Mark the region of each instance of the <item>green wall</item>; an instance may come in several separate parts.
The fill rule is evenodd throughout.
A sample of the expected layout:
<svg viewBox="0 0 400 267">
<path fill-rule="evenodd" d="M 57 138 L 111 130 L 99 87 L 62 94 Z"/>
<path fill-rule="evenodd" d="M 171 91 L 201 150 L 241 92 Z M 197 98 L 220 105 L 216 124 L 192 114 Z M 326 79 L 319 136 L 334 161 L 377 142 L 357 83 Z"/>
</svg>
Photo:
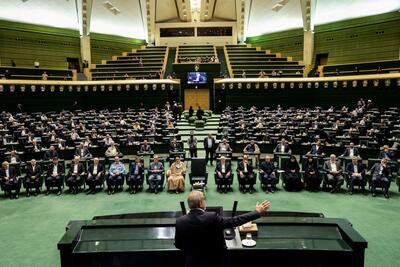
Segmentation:
<svg viewBox="0 0 400 267">
<path fill-rule="evenodd" d="M 67 68 L 66 57 L 80 58 L 80 44 L 79 31 L 43 26 L 21 23 L 6 21 L 0 21 L 0 64 L 3 66 L 9 66 L 12 60 L 16 61 L 17 67 L 33 67 L 33 63 L 36 59 L 39 60 L 42 68 L 50 68 L 63 69 Z M 145 40 L 91 33 L 92 59 L 93 63 L 100 63 L 100 59 L 109 59 L 114 55 L 119 55 L 125 51 L 129 51 L 138 46 L 145 44 Z"/>
<path fill-rule="evenodd" d="M 315 37 L 314 60 L 317 53 L 328 53 L 328 65 L 337 64 L 397 59 L 399 58 L 400 40 L 400 12 L 392 12 L 384 14 L 319 25 L 315 27 Z M 293 56 L 294 60 L 302 60 L 303 46 L 303 37 L 302 29 L 296 29 L 282 32 L 262 35 L 248 38 L 247 43 L 277 52 L 281 52 L 285 56 Z"/>
</svg>

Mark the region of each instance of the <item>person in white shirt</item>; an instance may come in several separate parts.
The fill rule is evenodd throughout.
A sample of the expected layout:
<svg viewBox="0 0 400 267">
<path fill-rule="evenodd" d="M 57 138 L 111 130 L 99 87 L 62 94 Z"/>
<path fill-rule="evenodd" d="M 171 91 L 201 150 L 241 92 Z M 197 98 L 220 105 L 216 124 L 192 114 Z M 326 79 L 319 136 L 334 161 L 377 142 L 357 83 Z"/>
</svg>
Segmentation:
<svg viewBox="0 0 400 267">
<path fill-rule="evenodd" d="M 330 192 L 332 193 L 339 192 L 340 189 L 342 184 L 344 183 L 344 179 L 342 175 L 342 168 L 340 162 L 337 161 L 336 156 L 335 154 L 330 154 L 330 159 L 325 162 L 324 165 L 324 170 L 325 170 L 327 174 L 328 184 L 332 185 L 332 189 Z"/>
<path fill-rule="evenodd" d="M 88 169 L 88 174 L 86 182 L 89 187 L 87 194 L 95 194 L 96 192 L 96 186 L 99 185 L 103 184 L 105 171 L 104 170 L 104 166 L 100 163 L 98 158 L 94 158 L 93 160 L 93 164 L 90 165 Z"/>
<path fill-rule="evenodd" d="M 66 182 L 67 186 L 69 186 L 70 192 L 73 194 L 77 194 L 80 186 L 81 185 L 81 181 L 83 178 L 84 173 L 85 175 L 85 170 L 82 163 L 80 163 L 80 158 L 79 156 L 75 156 L 73 161 L 71 164 Z"/>
</svg>

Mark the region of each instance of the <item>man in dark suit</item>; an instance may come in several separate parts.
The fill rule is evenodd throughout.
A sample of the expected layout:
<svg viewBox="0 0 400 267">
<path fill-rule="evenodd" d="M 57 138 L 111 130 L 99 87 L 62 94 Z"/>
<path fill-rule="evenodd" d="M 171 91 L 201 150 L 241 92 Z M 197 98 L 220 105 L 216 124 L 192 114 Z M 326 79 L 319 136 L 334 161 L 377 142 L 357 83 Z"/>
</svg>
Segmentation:
<svg viewBox="0 0 400 267">
<path fill-rule="evenodd" d="M 245 194 L 246 190 L 251 193 L 255 192 L 254 191 L 255 177 L 252 164 L 249 162 L 248 155 L 243 155 L 243 160 L 238 163 L 237 169 L 237 173 L 239 182 L 240 190 Z M 249 188 L 245 188 L 248 184 Z"/>
<path fill-rule="evenodd" d="M 363 166 L 358 160 L 357 156 L 353 156 L 352 158 L 352 162 L 348 164 L 346 169 L 348 173 L 349 181 L 349 194 L 353 194 L 354 185 L 357 184 L 361 186 L 362 187 L 362 191 L 364 194 L 366 182 L 365 174 L 365 170 Z"/>
<path fill-rule="evenodd" d="M 177 142 L 176 138 L 173 138 L 171 141 L 169 148 L 169 152 L 171 153 L 174 152 L 178 152 L 182 150 L 180 143 Z"/>
<path fill-rule="evenodd" d="M 30 190 L 34 188 L 35 188 L 34 195 L 35 196 L 37 196 L 40 192 L 40 188 L 39 190 L 40 184 L 40 177 L 42 174 L 42 169 L 40 165 L 38 165 L 35 159 L 31 159 L 30 164 L 28 164 L 24 183 L 24 187 L 26 188 L 27 196 L 28 198 L 30 195 Z"/>
<path fill-rule="evenodd" d="M 159 161 L 159 156 L 157 155 L 155 155 L 153 160 L 154 160 L 150 165 L 148 169 L 148 173 L 149 175 L 148 180 L 150 188 L 150 190 L 156 194 L 158 193 L 158 188 L 160 183 L 162 179 L 163 171 L 164 173 L 164 168 L 163 164 Z"/>
<path fill-rule="evenodd" d="M 394 159 L 394 155 L 392 151 L 390 151 L 390 149 L 388 145 L 384 145 L 382 150 L 380 151 L 379 155 L 379 159 L 387 159 L 387 161 L 390 161 Z"/>
<path fill-rule="evenodd" d="M 89 152 L 88 148 L 84 146 L 84 143 L 80 143 L 79 147 L 77 147 L 75 152 L 75 156 L 79 156 L 81 158 L 87 158 L 91 157 L 91 153 Z"/>
<path fill-rule="evenodd" d="M 328 183 L 332 185 L 332 190 L 329 192 L 333 193 L 337 192 L 340 190 L 341 186 L 344 182 L 344 179 L 342 175 L 342 169 L 341 164 L 337 161 L 336 156 L 337 155 L 331 154 L 330 159 L 325 162 L 324 165 L 323 169 L 326 171 L 327 175 Z"/>
<path fill-rule="evenodd" d="M 98 158 L 94 158 L 93 160 L 93 164 L 90 165 L 88 169 L 88 174 L 86 182 L 89 187 L 89 192 L 88 190 L 87 194 L 95 194 L 96 192 L 96 185 L 102 184 L 104 181 L 104 174 L 105 176 L 104 166 L 100 163 Z"/>
<path fill-rule="evenodd" d="M 151 146 L 149 145 L 147 140 L 144 140 L 143 144 L 140 147 L 140 152 L 143 153 L 148 153 L 152 152 Z"/>
<path fill-rule="evenodd" d="M 278 181 L 277 177 L 276 176 L 276 169 L 272 161 L 271 160 L 270 156 L 266 155 L 265 157 L 265 161 L 263 161 L 260 165 L 260 179 L 262 184 L 262 188 L 266 190 L 266 192 L 270 192 L 272 193 L 276 191 L 276 185 Z"/>
<path fill-rule="evenodd" d="M 227 187 L 231 184 L 232 180 L 232 174 L 231 165 L 228 161 L 227 163 L 225 156 L 221 156 L 220 160 L 217 164 L 215 171 L 216 178 L 217 190 L 222 193 L 222 192 L 227 193 Z"/>
<path fill-rule="evenodd" d="M 316 156 L 322 155 L 324 154 L 323 151 L 323 145 L 322 147 L 321 142 L 320 140 L 316 140 L 318 141 L 313 145 L 312 146 L 310 151 L 309 154 Z"/>
<path fill-rule="evenodd" d="M 58 152 L 56 151 L 54 146 L 50 146 L 48 151 L 46 151 L 43 157 L 44 160 L 51 160 L 55 157 L 58 157 Z"/>
<path fill-rule="evenodd" d="M 66 183 L 69 188 L 70 192 L 74 195 L 78 193 L 78 191 L 81 179 L 83 179 L 83 174 L 84 176 L 85 171 L 84 167 L 82 163 L 80 163 L 80 159 L 79 156 L 75 156 L 73 161 L 71 164 L 66 181 Z"/>
<path fill-rule="evenodd" d="M 5 161 L 2 163 L 2 167 L 0 170 L 0 178 L 4 191 L 9 195 L 10 199 L 18 199 L 19 197 L 20 185 L 15 168 L 11 167 L 9 163 L 10 162 Z"/>
<path fill-rule="evenodd" d="M 348 158 L 352 158 L 354 156 L 359 157 L 359 155 L 360 155 L 358 150 L 355 146 L 354 148 L 354 144 L 352 141 L 349 145 L 349 147 L 347 147 L 345 151 L 342 155 L 344 157 Z"/>
<path fill-rule="evenodd" d="M 262 215 L 270 208 L 271 204 L 266 201 L 256 205 L 255 211 L 234 217 L 223 217 L 213 212 L 205 212 L 206 205 L 203 193 L 199 191 L 192 191 L 188 197 L 188 203 L 190 210 L 188 214 L 178 218 L 176 222 L 175 241 L 175 246 L 183 251 L 185 258 L 185 267 L 219 267 L 223 266 L 224 255 L 226 250 L 226 245 L 223 234 L 224 229 L 238 226 L 250 221 L 258 219 Z"/>
<path fill-rule="evenodd" d="M 129 187 L 130 194 L 136 194 L 136 192 L 140 189 L 143 184 L 144 170 L 143 165 L 139 157 L 137 157 L 130 165 L 129 169 L 129 173 L 127 177 L 127 184 Z"/>
<path fill-rule="evenodd" d="M 372 176 L 371 184 L 371 188 L 372 196 L 375 197 L 376 195 L 376 187 L 379 185 L 383 186 L 385 198 L 389 198 L 388 189 L 389 191 L 390 183 L 390 171 L 388 165 L 388 160 L 384 158 L 382 158 L 380 163 L 375 163 L 371 169 L 370 172 Z"/>
<path fill-rule="evenodd" d="M 206 154 L 206 165 L 210 159 L 210 164 L 213 165 L 213 161 L 215 148 L 215 139 L 210 132 L 209 134 L 208 132 L 208 136 L 204 139 L 203 143 Z"/>
<path fill-rule="evenodd" d="M 17 154 L 15 150 L 11 151 L 11 152 L 9 156 L 7 156 L 6 161 L 10 163 L 19 163 L 21 161 L 19 156 Z"/>
<path fill-rule="evenodd" d="M 56 157 L 52 159 L 52 163 L 48 166 L 47 174 L 45 182 L 46 188 L 47 188 L 46 195 L 50 195 L 50 188 L 52 187 L 56 187 L 58 188 L 57 195 L 61 195 L 62 193 L 62 189 L 61 189 L 63 181 L 64 171 L 63 165 L 60 163 L 57 157 Z"/>
<path fill-rule="evenodd" d="M 284 153 L 291 154 L 291 150 L 289 146 L 286 142 L 284 138 L 282 138 L 280 143 L 278 144 L 277 145 L 274 150 L 274 153 Z"/>
</svg>

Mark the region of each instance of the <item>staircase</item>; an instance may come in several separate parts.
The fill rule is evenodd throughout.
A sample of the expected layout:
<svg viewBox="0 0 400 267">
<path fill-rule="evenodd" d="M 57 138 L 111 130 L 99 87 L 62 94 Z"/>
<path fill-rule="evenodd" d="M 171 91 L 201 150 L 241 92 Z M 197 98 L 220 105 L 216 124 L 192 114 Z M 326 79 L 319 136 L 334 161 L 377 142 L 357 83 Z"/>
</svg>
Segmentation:
<svg viewBox="0 0 400 267">
<path fill-rule="evenodd" d="M 193 130 L 194 131 L 194 135 L 197 139 L 198 143 L 197 145 L 198 151 L 198 157 L 205 157 L 205 152 L 204 148 L 203 143 L 204 138 L 209 134 L 207 133 L 212 133 L 214 137 L 217 135 L 218 128 L 220 117 L 221 116 L 217 115 L 213 114 L 207 121 L 203 129 L 196 129 L 194 125 L 189 124 L 187 120 L 183 119 L 177 123 L 177 127 L 181 136 L 181 140 L 183 141 L 185 150 L 188 150 L 187 140 L 191 131 Z"/>
<path fill-rule="evenodd" d="M 218 59 L 219 59 L 221 68 L 221 73 L 227 76 L 229 76 L 229 74 L 226 60 L 224 52 L 224 48 L 222 47 L 216 47 Z"/>
<path fill-rule="evenodd" d="M 173 64 L 175 61 L 176 54 L 177 50 L 176 47 L 169 47 L 169 52 L 167 61 L 166 68 L 164 75 L 164 79 L 165 78 L 172 72 L 173 72 Z"/>
</svg>

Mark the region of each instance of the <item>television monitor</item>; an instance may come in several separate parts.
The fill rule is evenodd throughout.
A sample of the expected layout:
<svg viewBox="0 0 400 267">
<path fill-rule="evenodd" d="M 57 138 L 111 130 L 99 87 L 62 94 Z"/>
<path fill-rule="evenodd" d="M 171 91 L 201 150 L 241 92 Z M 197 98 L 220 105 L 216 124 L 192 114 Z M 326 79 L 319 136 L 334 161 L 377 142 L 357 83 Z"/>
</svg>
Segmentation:
<svg viewBox="0 0 400 267">
<path fill-rule="evenodd" d="M 207 76 L 206 72 L 188 72 L 187 83 L 190 84 L 206 84 L 207 82 Z"/>
</svg>

